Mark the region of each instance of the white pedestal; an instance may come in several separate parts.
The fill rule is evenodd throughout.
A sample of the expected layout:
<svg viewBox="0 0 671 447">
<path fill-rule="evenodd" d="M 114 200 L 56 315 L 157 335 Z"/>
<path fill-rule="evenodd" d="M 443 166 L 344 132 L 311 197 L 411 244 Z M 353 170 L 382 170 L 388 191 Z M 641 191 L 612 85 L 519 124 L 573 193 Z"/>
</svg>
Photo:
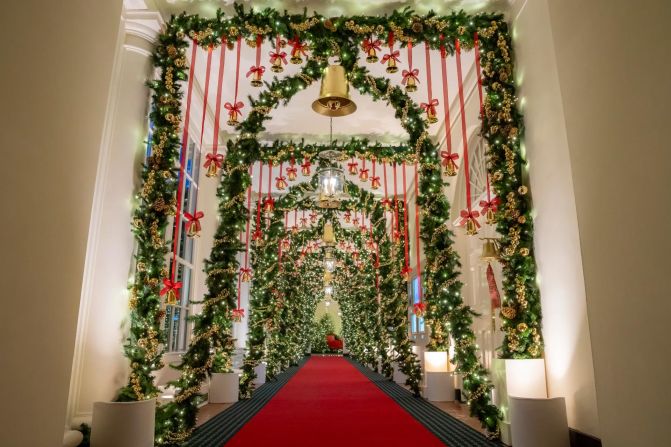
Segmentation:
<svg viewBox="0 0 671 447">
<path fill-rule="evenodd" d="M 507 395 L 511 396 L 529 398 L 547 398 L 547 392 L 544 359 L 523 359 L 519 360 L 507 359 L 505 362 Z"/>
<path fill-rule="evenodd" d="M 564 398 L 538 399 L 529 398 L 509 397 L 512 440 L 514 447 L 569 447 L 570 443 L 565 404 Z"/>
<path fill-rule="evenodd" d="M 95 402 L 93 408 L 91 442 L 91 447 L 153 447 L 156 403 L 155 399 L 136 402 Z"/>
<path fill-rule="evenodd" d="M 425 372 L 425 381 L 426 385 L 425 390 L 425 396 L 429 401 L 442 402 L 449 402 L 454 401 L 455 392 L 454 391 L 454 378 L 452 373 L 446 372 Z"/>
<path fill-rule="evenodd" d="M 210 403 L 234 403 L 238 401 L 239 391 L 239 375 L 236 373 L 213 373 L 210 378 L 210 383 L 208 395 L 208 399 Z"/>
<path fill-rule="evenodd" d="M 77 430 L 66 429 L 65 434 L 64 432 L 62 447 L 78 447 L 83 440 L 83 433 Z"/>
<path fill-rule="evenodd" d="M 393 375 L 392 380 L 396 383 L 404 386 L 407 379 L 407 375 L 402 372 L 398 363 L 397 362 L 393 362 L 392 364 L 393 368 Z"/>
<path fill-rule="evenodd" d="M 257 365 L 254 369 L 255 375 L 256 373 L 256 377 L 253 381 L 253 384 L 257 387 L 263 385 L 266 381 L 266 364 L 262 362 Z"/>
</svg>

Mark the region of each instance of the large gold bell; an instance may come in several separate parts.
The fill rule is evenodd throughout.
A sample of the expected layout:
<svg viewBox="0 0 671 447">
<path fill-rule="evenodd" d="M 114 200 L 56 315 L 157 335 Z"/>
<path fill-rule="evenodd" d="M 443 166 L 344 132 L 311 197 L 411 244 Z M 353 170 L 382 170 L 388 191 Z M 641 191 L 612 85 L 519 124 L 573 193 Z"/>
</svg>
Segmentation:
<svg viewBox="0 0 671 447">
<path fill-rule="evenodd" d="M 493 261 L 498 260 L 499 256 L 499 251 L 497 243 L 495 239 L 489 238 L 484 239 L 484 240 L 481 258 L 484 261 Z"/>
<path fill-rule="evenodd" d="M 313 102 L 312 107 L 314 111 L 320 114 L 331 117 L 340 117 L 348 115 L 356 111 L 356 104 L 350 99 L 349 92 L 349 85 L 346 78 L 344 67 L 337 65 L 331 65 L 326 68 L 322 80 L 319 98 Z"/>
</svg>

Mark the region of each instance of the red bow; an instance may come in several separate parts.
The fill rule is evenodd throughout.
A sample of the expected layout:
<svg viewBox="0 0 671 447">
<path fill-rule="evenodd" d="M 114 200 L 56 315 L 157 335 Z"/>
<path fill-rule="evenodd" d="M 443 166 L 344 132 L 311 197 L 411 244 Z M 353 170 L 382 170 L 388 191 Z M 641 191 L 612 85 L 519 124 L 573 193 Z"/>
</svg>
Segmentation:
<svg viewBox="0 0 671 447">
<path fill-rule="evenodd" d="M 201 226 L 199 220 L 200 219 L 204 217 L 204 213 L 202 211 L 198 211 L 193 214 L 193 215 L 187 212 L 183 213 L 184 217 L 188 220 L 187 228 L 187 232 L 193 225 L 195 227 L 195 231 L 199 231 L 201 230 Z"/>
<path fill-rule="evenodd" d="M 247 268 L 243 267 L 244 268 L 240 268 L 240 271 L 241 281 L 246 282 L 250 281 L 252 276 L 252 272 L 251 268 Z"/>
<path fill-rule="evenodd" d="M 413 312 L 416 316 L 421 318 L 425 315 L 426 311 L 426 305 L 422 302 L 418 303 L 413 304 Z"/>
<path fill-rule="evenodd" d="M 469 220 L 473 221 L 473 222 L 477 228 L 480 228 L 480 225 L 477 219 L 480 215 L 479 211 L 474 210 L 470 211 L 466 210 L 461 210 L 460 215 L 462 219 L 460 223 L 460 225 L 465 225 Z"/>
<path fill-rule="evenodd" d="M 349 172 L 352 172 L 358 167 L 358 163 L 356 162 L 351 162 L 349 163 L 348 164 Z"/>
<path fill-rule="evenodd" d="M 283 189 L 285 188 L 287 184 L 286 181 L 286 177 L 282 176 L 278 176 L 280 177 L 276 177 L 276 187 L 279 189 Z"/>
<path fill-rule="evenodd" d="M 276 52 L 272 51 L 269 53 L 270 57 L 270 61 L 271 63 L 275 63 L 277 59 L 281 59 L 286 66 L 287 62 L 286 57 L 287 53 L 283 51 L 281 52 Z"/>
<path fill-rule="evenodd" d="M 346 211 L 343 216 L 346 223 L 349 223 L 351 220 L 351 215 L 350 211 Z"/>
<path fill-rule="evenodd" d="M 485 215 L 490 208 L 492 212 L 496 212 L 500 203 L 500 197 L 496 197 L 490 201 L 483 200 L 478 203 L 482 207 L 481 212 L 482 215 Z"/>
<path fill-rule="evenodd" d="M 371 178 L 371 187 L 374 188 L 379 188 L 380 184 L 381 185 L 379 176 L 375 176 Z"/>
<path fill-rule="evenodd" d="M 317 213 L 313 212 L 309 215 L 311 223 L 315 223 L 317 221 L 317 217 L 318 217 Z"/>
<path fill-rule="evenodd" d="M 363 50 L 367 52 L 371 50 L 372 49 L 379 51 L 381 50 L 381 43 L 383 43 L 379 39 L 374 41 L 370 39 L 366 38 L 363 42 L 362 47 L 363 45 Z"/>
<path fill-rule="evenodd" d="M 293 166 L 289 166 L 288 168 L 287 166 L 287 174 L 290 175 L 296 175 L 297 173 L 297 168 Z"/>
<path fill-rule="evenodd" d="M 429 112 L 434 115 L 436 114 L 436 107 L 439 103 L 438 99 L 434 98 L 428 103 L 422 103 L 420 104 L 420 108 Z"/>
<path fill-rule="evenodd" d="M 252 234 L 252 239 L 253 241 L 257 241 L 263 239 L 263 233 L 261 229 L 256 229 Z"/>
<path fill-rule="evenodd" d="M 392 59 L 398 62 L 400 60 L 399 58 L 400 54 L 399 50 L 396 50 L 390 53 L 386 54 L 385 54 L 381 60 L 381 63 L 385 63 L 390 59 Z"/>
<path fill-rule="evenodd" d="M 213 153 L 210 153 L 206 154 L 206 162 L 204 163 L 204 167 L 207 168 L 212 164 L 214 163 L 217 168 L 221 168 L 222 166 L 224 157 L 223 154 Z"/>
<path fill-rule="evenodd" d="M 359 252 L 356 250 L 352 252 L 352 255 L 353 259 L 358 259 L 359 255 Z"/>
<path fill-rule="evenodd" d="M 174 282 L 168 278 L 164 278 L 163 281 L 164 286 L 161 290 L 160 292 L 160 296 L 162 296 L 172 290 L 172 291 L 177 292 L 182 286 L 182 282 Z"/>
<path fill-rule="evenodd" d="M 391 199 L 387 198 L 383 198 L 381 202 L 381 205 L 387 209 L 390 209 L 393 203 Z"/>
<path fill-rule="evenodd" d="M 244 316 L 244 309 L 242 308 L 235 308 L 237 309 L 233 309 L 231 313 L 232 319 L 237 322 L 240 322 Z"/>
<path fill-rule="evenodd" d="M 229 102 L 224 103 L 224 108 L 228 110 L 229 110 L 229 115 L 232 115 L 238 113 L 238 114 L 242 114 L 241 112 L 241 108 L 245 107 L 244 106 L 243 102 L 239 101 L 237 103 L 233 104 Z"/>
<path fill-rule="evenodd" d="M 369 171 L 369 169 L 365 168 L 367 169 L 360 169 L 359 171 L 359 175 L 361 179 L 365 178 L 367 179 Z"/>
<path fill-rule="evenodd" d="M 455 153 L 450 153 L 446 151 L 442 151 L 441 150 L 440 155 L 443 161 L 442 160 L 442 165 L 445 166 L 449 166 L 451 162 L 452 163 L 456 166 L 456 161 L 459 157 L 459 154 Z"/>
<path fill-rule="evenodd" d="M 288 42 L 288 43 L 292 48 L 292 52 L 291 50 L 292 55 L 296 55 L 300 53 L 304 55 L 306 55 L 307 44 L 303 43 L 299 40 L 298 36 L 296 36 L 296 37 Z"/>
<path fill-rule="evenodd" d="M 267 197 L 264 201 L 264 209 L 266 213 L 272 213 L 274 209 L 275 202 L 273 198 L 271 197 Z"/>
<path fill-rule="evenodd" d="M 305 175 L 309 175 L 310 174 L 310 170 L 311 164 L 309 160 L 305 160 L 303 164 L 301 164 L 301 167 Z"/>
<path fill-rule="evenodd" d="M 412 71 L 404 70 L 402 71 L 402 75 L 403 79 L 402 80 L 402 84 L 406 84 L 409 78 L 414 78 L 414 80 L 418 83 L 420 82 L 418 78 L 419 72 L 419 70 L 415 68 L 416 69 L 410 70 Z"/>
<path fill-rule="evenodd" d="M 412 271 L 412 268 L 406 265 L 406 266 L 403 267 L 401 271 L 401 275 L 405 277 L 407 275 L 409 276 Z"/>
<path fill-rule="evenodd" d="M 265 67 L 263 66 L 251 66 L 249 70 L 246 75 L 246 77 L 248 77 L 253 74 L 258 72 L 259 74 L 260 75 L 264 75 L 263 74 L 265 71 Z"/>
<path fill-rule="evenodd" d="M 359 222 L 359 219 L 355 217 L 352 222 L 352 223 L 354 226 L 358 226 Z"/>
<path fill-rule="evenodd" d="M 367 231 L 367 227 L 364 225 L 363 224 L 360 228 L 361 233 L 365 234 Z"/>
<path fill-rule="evenodd" d="M 301 227 L 303 227 L 307 226 L 307 223 L 308 219 L 306 218 L 300 218 L 299 220 Z"/>
</svg>

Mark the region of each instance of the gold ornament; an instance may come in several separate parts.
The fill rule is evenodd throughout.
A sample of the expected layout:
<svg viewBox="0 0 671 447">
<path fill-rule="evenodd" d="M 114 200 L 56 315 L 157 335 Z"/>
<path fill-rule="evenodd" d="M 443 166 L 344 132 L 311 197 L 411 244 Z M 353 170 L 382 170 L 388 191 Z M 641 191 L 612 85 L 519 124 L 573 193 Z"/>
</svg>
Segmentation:
<svg viewBox="0 0 671 447">
<path fill-rule="evenodd" d="M 525 332 L 528 328 L 527 324 L 523 322 L 517 325 L 517 331 L 520 332 Z"/>
<path fill-rule="evenodd" d="M 466 231 L 468 235 L 476 235 L 477 233 L 477 229 L 475 223 L 473 219 L 469 219 L 466 223 Z"/>
<path fill-rule="evenodd" d="M 485 214 L 486 219 L 486 223 L 489 225 L 491 225 L 495 223 L 495 216 L 494 211 L 489 206 Z"/>
<path fill-rule="evenodd" d="M 216 177 L 218 172 L 218 168 L 216 164 L 217 163 L 210 163 L 207 168 L 206 175 L 208 178 Z"/>
<path fill-rule="evenodd" d="M 387 61 L 387 65 L 386 72 L 392 74 L 396 73 L 398 70 L 397 64 L 396 63 L 396 59 L 390 57 Z"/>
<path fill-rule="evenodd" d="M 522 224 L 526 223 L 526 217 L 523 215 L 519 217 L 518 220 L 519 223 Z"/>
<path fill-rule="evenodd" d="M 528 193 L 528 189 L 527 187 L 523 185 L 518 188 L 518 193 L 521 195 L 526 195 Z"/>
<path fill-rule="evenodd" d="M 167 291 L 166 296 L 166 305 L 176 305 L 177 303 L 177 297 L 176 293 L 174 289 L 171 289 Z"/>
<path fill-rule="evenodd" d="M 412 23 L 411 28 L 414 33 L 422 33 L 423 31 L 423 26 L 421 22 L 422 21 L 417 20 Z"/>
<path fill-rule="evenodd" d="M 416 92 L 417 90 L 417 86 L 415 77 L 411 76 L 409 76 L 406 81 L 405 88 L 406 92 Z"/>
<path fill-rule="evenodd" d="M 515 308 L 511 307 L 502 307 L 500 312 L 503 317 L 507 319 L 511 319 L 515 318 L 516 314 L 516 312 Z"/>
<path fill-rule="evenodd" d="M 530 253 L 528 248 L 521 248 L 520 251 L 520 255 L 527 257 Z"/>
</svg>

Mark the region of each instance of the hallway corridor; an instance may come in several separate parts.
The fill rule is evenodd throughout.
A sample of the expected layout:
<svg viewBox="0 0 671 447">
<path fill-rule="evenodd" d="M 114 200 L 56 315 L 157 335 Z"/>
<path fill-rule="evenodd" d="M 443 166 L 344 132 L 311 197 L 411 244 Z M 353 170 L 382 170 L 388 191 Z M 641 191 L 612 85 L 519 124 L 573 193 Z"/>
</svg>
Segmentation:
<svg viewBox="0 0 671 447">
<path fill-rule="evenodd" d="M 193 446 L 218 446 L 235 447 L 265 445 L 284 446 L 383 446 L 387 447 L 420 445 L 425 446 L 494 446 L 480 434 L 423 400 L 412 397 L 405 389 L 388 381 L 382 381 L 380 376 L 341 357 L 313 357 L 308 359 L 282 387 L 282 376 L 279 380 L 281 389 L 254 415 L 246 408 L 273 383 L 269 383 L 260 388 L 250 401 L 241 401 L 202 426 L 188 445 Z M 237 432 L 230 431 L 230 425 L 239 423 L 244 416 L 251 417 Z"/>
</svg>

